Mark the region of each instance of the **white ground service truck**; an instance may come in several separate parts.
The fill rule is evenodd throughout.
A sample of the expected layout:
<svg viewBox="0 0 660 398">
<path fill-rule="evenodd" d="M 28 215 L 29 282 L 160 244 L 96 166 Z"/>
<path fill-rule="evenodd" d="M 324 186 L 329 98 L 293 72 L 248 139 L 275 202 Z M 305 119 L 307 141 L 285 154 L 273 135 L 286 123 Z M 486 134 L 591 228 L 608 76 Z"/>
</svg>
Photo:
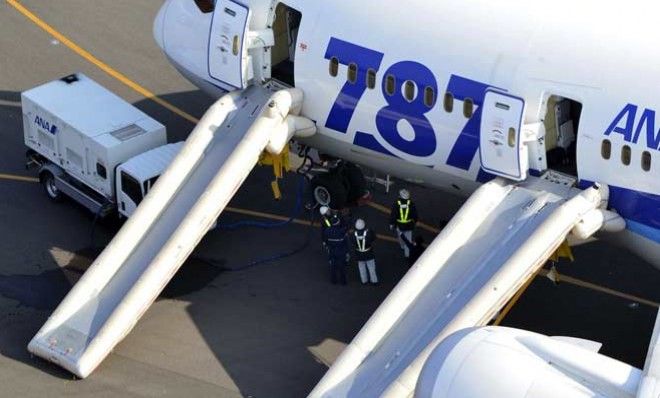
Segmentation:
<svg viewBox="0 0 660 398">
<path fill-rule="evenodd" d="M 45 84 L 22 93 L 22 105 L 25 143 L 27 147 L 28 166 L 39 166 L 38 175 L 46 193 L 52 200 L 59 201 L 66 195 L 102 218 L 116 209 L 120 216 L 129 217 L 134 211 L 160 175 L 173 160 L 183 143 L 167 144 L 166 131 L 164 126 L 84 75 L 77 73 Z"/>
</svg>

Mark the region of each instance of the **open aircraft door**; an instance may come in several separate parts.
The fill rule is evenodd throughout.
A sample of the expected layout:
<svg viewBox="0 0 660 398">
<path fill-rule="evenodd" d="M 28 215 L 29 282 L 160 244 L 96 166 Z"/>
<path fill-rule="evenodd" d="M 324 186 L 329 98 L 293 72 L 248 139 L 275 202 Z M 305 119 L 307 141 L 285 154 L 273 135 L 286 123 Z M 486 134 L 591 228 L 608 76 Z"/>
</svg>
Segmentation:
<svg viewBox="0 0 660 398">
<path fill-rule="evenodd" d="M 214 13 L 209 41 L 209 73 L 211 77 L 227 85 L 237 89 L 242 89 L 246 87 L 248 78 L 247 74 L 248 64 L 247 50 L 245 40 L 247 35 L 251 13 L 249 7 L 232 0 L 217 0 Z"/>
<path fill-rule="evenodd" d="M 481 165 L 484 170 L 492 174 L 516 181 L 522 181 L 526 179 L 528 170 L 528 160 L 527 149 L 521 137 L 521 129 L 525 103 L 523 99 L 497 91 L 489 90 L 485 96 L 483 105 L 480 132 L 480 151 Z"/>
</svg>

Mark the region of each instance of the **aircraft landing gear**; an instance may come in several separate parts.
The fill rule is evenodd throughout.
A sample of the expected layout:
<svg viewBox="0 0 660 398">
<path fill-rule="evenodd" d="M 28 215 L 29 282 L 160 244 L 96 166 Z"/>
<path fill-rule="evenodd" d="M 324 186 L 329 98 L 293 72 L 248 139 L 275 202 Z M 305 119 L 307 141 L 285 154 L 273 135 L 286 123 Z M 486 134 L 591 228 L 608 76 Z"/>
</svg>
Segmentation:
<svg viewBox="0 0 660 398">
<path fill-rule="evenodd" d="M 311 184 L 313 197 L 317 204 L 335 209 L 341 209 L 350 205 L 356 205 L 362 199 L 369 195 L 365 178 L 360 168 L 354 164 L 342 161 L 339 161 L 337 165 L 333 167 L 326 173 L 320 174 L 312 178 Z"/>
</svg>

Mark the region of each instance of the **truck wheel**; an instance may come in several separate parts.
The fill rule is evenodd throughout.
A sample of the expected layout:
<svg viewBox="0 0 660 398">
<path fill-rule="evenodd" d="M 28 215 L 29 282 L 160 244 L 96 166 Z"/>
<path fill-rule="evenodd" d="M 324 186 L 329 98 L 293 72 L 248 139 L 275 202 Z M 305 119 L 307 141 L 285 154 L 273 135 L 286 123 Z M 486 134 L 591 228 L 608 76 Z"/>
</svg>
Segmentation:
<svg viewBox="0 0 660 398">
<path fill-rule="evenodd" d="M 312 190 L 315 201 L 322 206 L 328 206 L 334 209 L 340 209 L 346 206 L 348 193 L 341 180 L 338 176 L 327 174 L 323 174 L 317 176 L 312 179 Z"/>
<path fill-rule="evenodd" d="M 52 200 L 56 202 L 60 202 L 62 200 L 63 196 L 62 192 L 58 189 L 56 185 L 54 176 L 49 172 L 45 172 L 41 177 L 41 182 L 48 197 Z"/>
</svg>

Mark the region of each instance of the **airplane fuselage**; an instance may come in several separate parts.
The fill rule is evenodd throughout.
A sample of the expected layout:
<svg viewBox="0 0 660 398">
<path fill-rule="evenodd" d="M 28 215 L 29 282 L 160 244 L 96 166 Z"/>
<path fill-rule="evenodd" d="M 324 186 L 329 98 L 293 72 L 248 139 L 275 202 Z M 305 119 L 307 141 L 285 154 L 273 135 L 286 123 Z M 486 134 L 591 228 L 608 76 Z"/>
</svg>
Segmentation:
<svg viewBox="0 0 660 398">
<path fill-rule="evenodd" d="M 660 120 L 656 124 L 656 110 L 660 110 L 660 99 L 654 85 L 660 78 L 655 40 L 660 34 L 653 16 L 639 1 L 623 6 L 592 1 L 549 3 L 491 2 L 480 0 L 467 3 L 425 1 L 357 3 L 346 0 L 327 2 L 292 0 L 283 3 L 302 14 L 289 49 L 293 72 L 293 84 L 305 93 L 303 115 L 317 122 L 319 133 L 305 142 L 319 150 L 404 178 L 466 196 L 494 176 L 483 169 L 480 153 L 480 134 L 485 93 L 493 90 L 524 100 L 523 124 L 553 126 L 556 103 L 565 100 L 573 104 L 571 125 L 575 139 L 574 174 L 582 187 L 599 181 L 610 186 L 610 206 L 626 220 L 627 230 L 615 238 L 660 268 Z M 213 24 L 223 17 L 222 3 L 250 8 L 249 31 L 274 30 L 277 0 L 248 0 L 246 4 L 229 0 L 216 0 L 214 12 L 202 13 L 192 0 L 169 0 L 161 11 L 155 27 L 157 40 L 173 63 L 195 84 L 215 97 L 238 87 L 223 80 L 210 63 L 216 41 Z M 542 134 L 531 141 L 524 154 L 530 175 L 537 176 L 553 168 L 549 152 L 558 145 Z M 255 67 L 254 80 L 269 78 L 275 70 L 267 61 L 259 63 L 256 56 L 271 57 L 267 50 L 262 54 L 250 49 Z"/>
</svg>

